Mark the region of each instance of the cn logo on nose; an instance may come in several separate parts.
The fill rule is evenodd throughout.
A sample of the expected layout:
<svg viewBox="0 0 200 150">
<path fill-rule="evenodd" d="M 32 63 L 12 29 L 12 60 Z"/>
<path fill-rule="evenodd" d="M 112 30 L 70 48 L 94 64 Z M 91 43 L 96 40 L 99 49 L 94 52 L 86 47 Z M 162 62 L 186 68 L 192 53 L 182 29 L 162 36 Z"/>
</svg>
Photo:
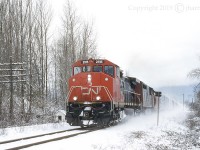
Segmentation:
<svg viewBox="0 0 200 150">
<path fill-rule="evenodd" d="M 96 95 L 98 95 L 101 89 L 101 87 L 88 87 L 90 88 L 86 87 L 82 87 L 81 91 L 82 89 L 82 94 L 85 95 L 90 95 L 92 93 Z"/>
</svg>

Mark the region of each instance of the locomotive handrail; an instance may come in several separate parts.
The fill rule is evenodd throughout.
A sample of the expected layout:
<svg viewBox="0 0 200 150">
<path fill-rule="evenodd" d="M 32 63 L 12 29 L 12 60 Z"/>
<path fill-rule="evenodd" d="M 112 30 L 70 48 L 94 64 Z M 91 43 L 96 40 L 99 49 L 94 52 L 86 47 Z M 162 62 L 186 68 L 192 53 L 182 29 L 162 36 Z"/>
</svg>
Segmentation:
<svg viewBox="0 0 200 150">
<path fill-rule="evenodd" d="M 69 91 L 67 95 L 67 103 L 69 100 L 69 96 L 71 93 L 74 87 L 75 86 L 72 86 Z"/>
<path fill-rule="evenodd" d="M 110 99 L 110 100 L 112 103 L 111 102 L 112 106 L 111 104 L 111 110 L 115 109 L 114 108 L 113 104 L 113 100 L 112 96 L 109 91 L 107 87 L 103 86 L 100 86 L 106 89 L 105 90 Z"/>
<path fill-rule="evenodd" d="M 106 92 L 108 95 L 110 99 L 111 102 L 113 100 L 112 96 L 109 91 L 107 87 L 103 86 L 101 86 L 105 88 Z"/>
<path fill-rule="evenodd" d="M 78 87 L 81 88 L 83 86 L 73 86 L 69 89 L 71 90 L 68 92 L 67 99 L 67 103 L 69 99 L 69 96 L 71 93 L 73 89 Z"/>
<path fill-rule="evenodd" d="M 123 90 L 126 92 L 132 93 L 139 96 L 142 95 L 134 92 L 132 92 L 128 90 Z"/>
</svg>

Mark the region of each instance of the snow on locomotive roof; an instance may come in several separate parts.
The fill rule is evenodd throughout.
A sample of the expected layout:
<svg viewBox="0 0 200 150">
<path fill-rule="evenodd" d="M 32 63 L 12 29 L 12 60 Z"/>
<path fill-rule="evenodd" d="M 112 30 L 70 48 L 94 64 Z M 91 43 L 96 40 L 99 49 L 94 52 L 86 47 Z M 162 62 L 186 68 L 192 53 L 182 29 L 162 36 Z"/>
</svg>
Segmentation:
<svg viewBox="0 0 200 150">
<path fill-rule="evenodd" d="M 111 64 L 115 66 L 119 67 L 119 66 L 112 62 L 106 59 L 93 59 L 91 58 L 87 60 L 79 60 L 74 63 L 74 65 L 81 65 L 82 64 L 83 65 L 92 63 L 99 64 Z"/>
</svg>

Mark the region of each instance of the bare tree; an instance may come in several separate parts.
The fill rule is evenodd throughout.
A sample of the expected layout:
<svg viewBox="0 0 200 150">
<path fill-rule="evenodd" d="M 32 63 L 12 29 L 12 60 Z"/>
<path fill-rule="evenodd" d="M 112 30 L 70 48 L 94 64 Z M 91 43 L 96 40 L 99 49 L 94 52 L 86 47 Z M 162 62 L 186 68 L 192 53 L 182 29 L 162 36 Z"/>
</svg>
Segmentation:
<svg viewBox="0 0 200 150">
<path fill-rule="evenodd" d="M 50 8 L 41 0 L 39 0 L 39 1 L 37 4 L 38 10 L 38 14 L 39 14 L 36 20 L 37 20 L 37 25 L 35 31 L 36 34 L 38 51 L 36 51 L 36 54 L 39 59 L 39 63 L 38 65 L 40 73 L 39 84 L 41 85 L 40 92 L 41 90 L 42 99 L 47 99 L 47 95 L 48 87 L 47 89 L 48 75 L 48 56 L 49 46 L 48 42 L 49 38 L 49 28 L 51 21 L 51 16 L 52 16 Z"/>
<path fill-rule="evenodd" d="M 80 47 L 79 58 L 82 59 L 94 58 L 97 57 L 96 48 L 97 47 L 96 44 L 96 37 L 94 33 L 93 25 L 91 25 L 88 23 L 84 23 L 82 27 L 82 31 L 80 32 L 82 32 L 80 36 Z"/>
<path fill-rule="evenodd" d="M 193 78 L 200 79 L 200 68 L 196 68 L 192 70 L 188 73 L 188 77 Z M 199 59 L 200 61 L 200 56 Z"/>
<path fill-rule="evenodd" d="M 85 21 L 80 17 L 82 16 L 78 14 L 76 9 L 74 5 L 71 1 L 68 0 L 64 8 L 64 15 L 62 18 L 63 23 L 63 27 L 60 32 L 61 32 L 61 35 L 57 43 L 58 46 L 57 51 L 58 55 L 56 55 L 57 63 L 58 67 L 57 72 L 59 72 L 57 76 L 59 80 L 59 87 L 58 91 L 62 91 L 58 94 L 60 98 L 62 102 L 61 102 L 63 106 L 66 98 L 66 96 L 68 89 L 68 80 L 72 73 L 71 67 L 74 62 L 79 59 L 87 59 L 90 57 L 96 57 L 96 37 L 94 33 L 93 24 L 91 24 Z"/>
<path fill-rule="evenodd" d="M 61 92 L 60 95 L 63 95 L 61 99 L 64 101 L 66 96 L 67 90 L 67 84 L 66 86 L 67 80 L 71 75 L 71 71 L 70 68 L 72 63 L 76 61 L 77 57 L 78 44 L 79 34 L 79 30 L 80 26 L 79 17 L 71 2 L 69 1 L 68 0 L 66 4 L 64 7 L 64 15 L 62 19 L 63 21 L 63 27 L 61 33 L 62 33 L 61 36 L 58 41 L 58 49 L 59 56 L 57 56 L 58 62 L 59 65 L 60 63 L 59 70 L 59 79 L 60 88 Z"/>
<path fill-rule="evenodd" d="M 200 79 L 200 68 L 195 68 L 197 69 L 193 69 L 189 74 L 189 77 L 196 78 L 196 79 Z"/>
<path fill-rule="evenodd" d="M 47 7 L 43 1 L 39 0 L 34 1 L 30 0 L 1 0 L 0 3 L 0 64 L 8 63 L 11 55 L 13 59 L 13 63 L 21 62 L 26 63 L 25 66 L 21 66 L 21 70 L 26 69 L 25 76 L 18 77 L 19 72 L 13 72 L 13 76 L 15 76 L 21 80 L 26 80 L 26 84 L 22 83 L 14 83 L 13 88 L 9 88 L 9 84 L 5 84 L 5 87 L 1 82 L 1 99 L 2 105 L 0 105 L 6 109 L 1 109 L 1 113 L 5 113 L 12 116 L 12 120 L 16 119 L 17 120 L 20 115 L 22 122 L 24 118 L 28 123 L 31 118 L 32 114 L 38 112 L 35 110 L 45 106 L 44 104 L 38 103 L 38 101 L 42 102 L 44 98 L 47 99 L 48 69 L 49 37 L 49 29 L 51 18 L 51 10 Z M 10 95 L 9 89 L 13 89 L 14 98 L 10 100 L 10 106 L 6 100 L 9 99 Z M 0 75 L 5 75 L 9 76 L 9 74 L 4 71 L 0 71 Z M 9 77 L 2 77 L 0 81 L 5 80 L 9 80 Z M 6 68 L 3 69 L 9 69 L 8 67 Z M 31 109 L 34 107 L 36 109 Z"/>
<path fill-rule="evenodd" d="M 64 9 L 63 24 L 63 28 L 60 30 L 61 34 L 59 38 L 54 41 L 57 41 L 55 46 L 50 45 L 49 39 L 50 37 L 49 29 L 51 24 L 51 16 L 52 16 L 50 7 L 43 0 L 0 0 L 0 64 L 8 64 L 10 59 L 8 58 L 12 57 L 12 63 L 18 63 L 23 64 L 16 69 L 22 70 L 17 72 L 10 71 L 0 71 L 0 82 L 5 80 L 9 82 L 11 78 L 10 76 L 12 73 L 13 80 L 26 80 L 25 83 L 17 82 L 12 84 L 0 83 L 0 115 L 4 117 L 0 119 L 5 121 L 13 120 L 16 125 L 19 119 L 22 123 L 34 121 L 34 116 L 42 113 L 44 117 L 47 109 L 55 104 L 59 106 L 55 108 L 63 108 L 68 88 L 67 82 L 69 77 L 71 76 L 71 65 L 78 59 L 87 59 L 90 57 L 96 57 L 96 40 L 94 32 L 93 25 L 83 20 L 76 10 L 75 7 L 71 1 L 67 1 Z M 5 69 L 10 70 L 9 66 L 0 65 L 0 69 Z M 50 73 L 48 72 L 52 72 L 51 76 L 55 79 L 53 80 L 48 80 Z M 55 99 L 53 102 L 50 98 Z M 24 74 L 21 76 L 17 76 L 20 74 Z M 42 122 L 45 119 L 41 119 Z"/>
</svg>

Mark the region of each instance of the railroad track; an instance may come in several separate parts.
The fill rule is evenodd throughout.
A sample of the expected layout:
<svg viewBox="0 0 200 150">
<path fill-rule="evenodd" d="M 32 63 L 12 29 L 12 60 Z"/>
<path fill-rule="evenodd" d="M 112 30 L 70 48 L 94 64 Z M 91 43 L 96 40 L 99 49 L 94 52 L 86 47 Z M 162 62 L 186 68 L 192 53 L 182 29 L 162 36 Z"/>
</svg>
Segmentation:
<svg viewBox="0 0 200 150">
<path fill-rule="evenodd" d="M 0 147 L 7 150 L 16 150 L 26 148 L 33 146 L 42 144 L 46 143 L 60 140 L 65 139 L 66 139 L 77 136 L 79 135 L 88 133 L 96 131 L 101 129 L 103 128 L 91 128 L 88 127 L 84 128 L 76 128 L 68 130 L 64 130 L 56 132 L 52 132 L 50 133 L 44 134 L 33 136 L 27 137 L 16 139 L 5 141 L 0 142 Z M 27 144 L 23 144 L 22 146 L 21 142 L 23 141 L 23 143 L 26 142 L 31 139 L 36 139 L 42 137 L 54 135 L 55 134 L 59 137 L 49 137 L 49 138 L 44 140 L 38 139 L 38 141 L 36 142 L 31 142 L 31 141 Z M 57 135 L 62 134 L 66 132 L 69 135 L 63 135 L 59 136 Z M 71 131 L 78 131 L 78 133 L 74 133 Z M 18 146 L 13 147 L 13 144 Z M 68 133 L 71 132 L 73 133 Z"/>
</svg>

